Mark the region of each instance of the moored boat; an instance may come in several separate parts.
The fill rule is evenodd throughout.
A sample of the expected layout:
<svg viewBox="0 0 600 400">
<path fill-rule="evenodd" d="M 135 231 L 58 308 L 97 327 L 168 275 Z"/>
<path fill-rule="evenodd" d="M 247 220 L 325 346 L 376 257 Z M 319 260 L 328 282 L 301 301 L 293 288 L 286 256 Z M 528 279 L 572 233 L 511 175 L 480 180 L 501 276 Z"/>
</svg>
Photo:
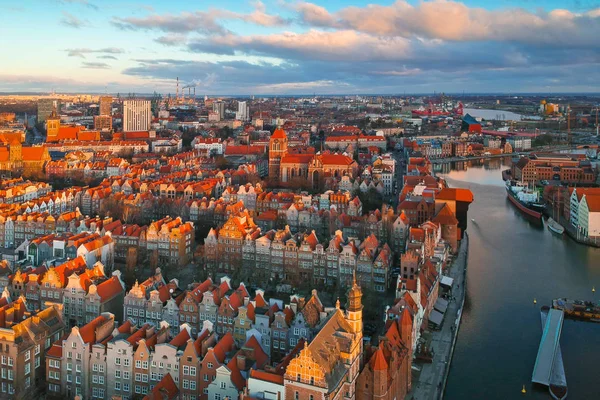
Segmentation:
<svg viewBox="0 0 600 400">
<path fill-rule="evenodd" d="M 512 184 L 515 182 L 508 180 L 506 184 L 507 197 L 522 213 L 535 219 L 541 220 L 544 205 L 539 202 L 539 194 L 535 191 L 530 190 L 524 186 L 519 184 Z"/>
<path fill-rule="evenodd" d="M 564 227 L 559 223 L 553 219 L 554 218 L 549 217 L 546 222 L 547 222 L 548 228 L 553 232 L 561 236 L 564 232 Z"/>
<path fill-rule="evenodd" d="M 563 311 L 566 317 L 588 320 L 594 322 L 600 322 L 600 306 L 589 301 L 573 300 L 563 298 L 553 299 L 552 308 L 558 309 Z"/>
</svg>

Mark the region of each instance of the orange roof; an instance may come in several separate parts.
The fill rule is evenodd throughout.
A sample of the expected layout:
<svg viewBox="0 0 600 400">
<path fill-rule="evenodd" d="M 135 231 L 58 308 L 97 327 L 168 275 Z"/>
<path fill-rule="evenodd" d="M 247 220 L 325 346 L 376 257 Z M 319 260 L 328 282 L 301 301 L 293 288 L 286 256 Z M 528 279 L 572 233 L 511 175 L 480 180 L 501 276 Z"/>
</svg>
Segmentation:
<svg viewBox="0 0 600 400">
<path fill-rule="evenodd" d="M 170 373 L 167 373 L 161 380 L 154 388 L 151 393 L 145 396 L 143 400 L 171 400 L 179 398 L 179 391 Z"/>
<path fill-rule="evenodd" d="M 444 225 L 456 225 L 458 224 L 458 220 L 456 218 L 454 214 L 450 209 L 447 203 L 445 203 L 441 210 L 438 213 L 433 220 L 433 222 L 438 223 Z"/>
<path fill-rule="evenodd" d="M 191 338 L 187 329 L 181 329 L 180 333 L 178 334 L 171 340 L 169 344 L 173 345 L 173 346 L 178 348 L 186 344 L 189 339 L 191 339 Z"/>
<path fill-rule="evenodd" d="M 62 356 L 62 346 L 57 340 L 52 346 L 46 353 L 46 356 L 49 356 L 55 358 L 61 358 Z"/>
<path fill-rule="evenodd" d="M 264 381 L 274 383 L 279 385 L 283 385 L 284 379 L 285 378 L 281 375 L 276 374 L 269 372 L 268 372 L 261 370 L 256 370 L 252 369 L 251 371 L 250 369 L 250 377 L 253 378 Z"/>
<path fill-rule="evenodd" d="M 344 155 L 334 154 L 325 154 L 321 156 L 321 160 L 323 164 L 338 165 L 348 165 L 352 164 L 353 160 L 353 159 L 349 157 Z"/>
<path fill-rule="evenodd" d="M 436 199 L 445 200 L 452 200 L 471 203 L 473 200 L 473 196 L 472 192 L 468 189 L 456 188 L 444 188 L 436 195 Z"/>
<path fill-rule="evenodd" d="M 97 326 L 107 321 L 107 319 L 103 316 L 99 316 L 90 322 L 79 329 L 80 334 L 85 344 L 86 343 L 90 343 L 96 341 L 96 330 Z"/>
<path fill-rule="evenodd" d="M 371 358 L 369 362 L 370 365 L 374 371 L 383 371 L 388 369 L 388 364 L 385 359 L 385 357 L 381 348 L 379 346 L 377 350 Z"/>
<path fill-rule="evenodd" d="M 22 157 L 23 161 L 41 161 L 43 156 L 46 149 L 43 145 L 38 147 L 23 147 L 22 150 Z"/>
<path fill-rule="evenodd" d="M 105 302 L 113 298 L 119 294 L 124 293 L 124 289 L 118 277 L 114 276 L 104 282 L 100 283 L 97 287 L 97 292 L 100 297 L 102 302 Z"/>
<path fill-rule="evenodd" d="M 285 131 L 281 128 L 280 127 L 276 129 L 275 130 L 271 136 L 271 139 L 286 139 L 287 137 Z"/>
<path fill-rule="evenodd" d="M 222 363 L 225 359 L 226 353 L 232 350 L 234 346 L 234 340 L 231 332 L 227 332 L 217 343 L 214 347 L 213 350 L 216 358 Z"/>
</svg>

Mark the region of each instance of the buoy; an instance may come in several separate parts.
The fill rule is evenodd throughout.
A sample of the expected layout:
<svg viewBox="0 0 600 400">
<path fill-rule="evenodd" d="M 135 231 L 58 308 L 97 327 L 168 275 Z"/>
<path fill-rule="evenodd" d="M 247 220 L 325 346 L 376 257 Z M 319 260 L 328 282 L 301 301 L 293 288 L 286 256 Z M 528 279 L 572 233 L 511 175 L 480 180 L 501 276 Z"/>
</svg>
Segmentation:
<svg viewBox="0 0 600 400">
<path fill-rule="evenodd" d="M 524 384 L 521 391 L 522 394 L 523 392 L 523 394 L 527 393 L 525 386 Z"/>
<path fill-rule="evenodd" d="M 536 304 L 537 304 L 537 301 L 534 297 L 533 303 Z"/>
<path fill-rule="evenodd" d="M 593 287 L 592 292 L 595 292 L 595 287 Z"/>
</svg>

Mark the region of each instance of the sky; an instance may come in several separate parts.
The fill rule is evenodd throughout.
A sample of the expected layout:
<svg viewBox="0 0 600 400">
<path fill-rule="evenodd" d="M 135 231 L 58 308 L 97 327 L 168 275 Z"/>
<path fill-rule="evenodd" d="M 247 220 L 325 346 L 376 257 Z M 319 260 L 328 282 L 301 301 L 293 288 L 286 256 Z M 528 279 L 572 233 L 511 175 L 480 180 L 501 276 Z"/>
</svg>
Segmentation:
<svg viewBox="0 0 600 400">
<path fill-rule="evenodd" d="M 175 93 L 177 76 L 183 86 L 196 86 L 196 95 L 389 94 L 444 92 L 450 93 L 600 92 L 600 0 L 463 0 L 398 1 L 322 0 L 313 2 L 294 0 L 168 0 L 24 0 L 18 1 L 0 0 L 4 4 L 0 19 L 0 35 L 3 49 L 0 70 L 0 92 L 25 92 L 164 93 Z"/>
</svg>

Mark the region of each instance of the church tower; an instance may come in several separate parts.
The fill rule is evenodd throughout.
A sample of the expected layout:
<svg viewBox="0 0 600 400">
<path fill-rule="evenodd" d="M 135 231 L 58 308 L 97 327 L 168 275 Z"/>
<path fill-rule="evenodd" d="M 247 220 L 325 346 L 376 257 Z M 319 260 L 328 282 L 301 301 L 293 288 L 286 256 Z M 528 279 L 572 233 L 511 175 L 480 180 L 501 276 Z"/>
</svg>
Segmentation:
<svg viewBox="0 0 600 400">
<path fill-rule="evenodd" d="M 280 180 L 280 170 L 281 158 L 287 154 L 288 146 L 288 140 L 287 136 L 285 132 L 282 128 L 278 127 L 274 132 L 271 137 L 269 143 L 269 177 L 275 179 Z"/>
<path fill-rule="evenodd" d="M 362 302 L 362 291 L 360 287 L 356 281 L 355 272 L 353 272 L 353 279 L 352 286 L 348 292 L 348 303 L 346 309 L 346 318 L 347 322 L 351 325 L 353 333 L 358 333 L 362 336 L 363 327 L 362 314 L 363 307 Z"/>
<path fill-rule="evenodd" d="M 56 103 L 55 101 L 53 110 L 51 114 L 46 121 L 47 141 L 58 141 L 59 132 L 60 128 L 60 116 L 57 115 Z"/>
</svg>

